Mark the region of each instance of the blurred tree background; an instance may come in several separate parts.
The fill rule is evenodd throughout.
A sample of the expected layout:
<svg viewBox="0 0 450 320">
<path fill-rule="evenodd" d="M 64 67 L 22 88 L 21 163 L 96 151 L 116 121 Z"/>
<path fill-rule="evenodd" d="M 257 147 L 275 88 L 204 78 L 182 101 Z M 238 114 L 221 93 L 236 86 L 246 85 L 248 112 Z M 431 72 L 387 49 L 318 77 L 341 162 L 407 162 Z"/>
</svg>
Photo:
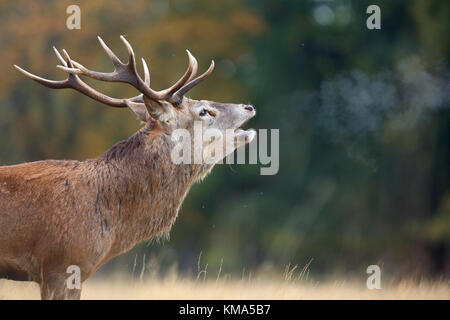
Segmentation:
<svg viewBox="0 0 450 320">
<path fill-rule="evenodd" d="M 450 77 L 448 61 L 450 52 L 450 2 L 433 0 L 391 1 L 384 0 L 370 1 L 329 0 L 325 1 L 226 0 L 80 1 L 35 1 L 18 0 L 0 2 L 0 66 L 0 164 L 5 165 L 44 159 L 85 159 L 97 156 L 138 129 L 140 125 L 130 111 L 107 108 L 74 91 L 47 89 L 25 78 L 11 66 L 17 64 L 36 74 L 60 80 L 66 75 L 54 67 L 58 63 L 51 47 L 65 48 L 74 59 L 96 70 L 112 70 L 111 63 L 95 38 L 99 34 L 112 49 L 125 59 L 126 52 L 119 38 L 122 33 L 133 46 L 138 58 L 144 56 L 149 63 L 154 89 L 167 87 L 184 72 L 187 62 L 184 49 L 189 48 L 199 61 L 200 71 L 207 68 L 211 59 L 216 60 L 216 69 L 210 78 L 190 93 L 191 97 L 227 102 L 255 104 L 258 114 L 246 127 L 280 129 L 280 171 L 274 176 L 260 176 L 260 165 L 218 165 L 207 179 L 194 186 L 183 205 L 169 241 L 144 243 L 106 265 L 103 272 L 132 270 L 144 260 L 158 261 L 162 271 L 176 263 L 180 272 L 197 273 L 197 261 L 201 252 L 201 265 L 214 274 L 223 260 L 222 272 L 240 275 L 243 270 L 282 268 L 289 263 L 302 267 L 310 262 L 309 269 L 313 275 L 364 274 L 368 264 L 381 264 L 384 273 L 399 276 L 449 277 L 450 273 Z M 133 89 L 124 85 L 87 81 L 99 90 L 117 97 L 134 96 Z M 368 30 L 366 9 L 371 3 L 381 7 L 381 30 Z M 81 9 L 81 30 L 68 30 L 66 7 L 77 3 Z"/>
</svg>

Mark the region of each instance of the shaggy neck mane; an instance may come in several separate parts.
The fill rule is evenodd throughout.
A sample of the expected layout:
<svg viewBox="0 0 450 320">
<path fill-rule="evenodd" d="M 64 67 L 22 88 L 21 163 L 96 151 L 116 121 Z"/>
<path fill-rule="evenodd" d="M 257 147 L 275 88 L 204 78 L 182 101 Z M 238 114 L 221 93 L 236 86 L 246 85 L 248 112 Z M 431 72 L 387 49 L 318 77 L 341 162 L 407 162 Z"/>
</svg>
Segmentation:
<svg viewBox="0 0 450 320">
<path fill-rule="evenodd" d="M 187 164 L 174 164 L 171 159 L 172 142 L 169 136 L 162 133 L 154 123 L 150 122 L 145 126 L 125 141 L 120 142 L 99 157 L 86 162 L 91 166 L 90 172 L 95 172 L 93 184 L 97 193 L 96 211 L 102 218 L 102 228 L 104 236 L 111 236 L 115 238 L 114 254 L 118 254 L 131 248 L 135 243 L 155 237 L 167 235 L 177 216 L 178 212 L 185 197 L 193 183 L 202 178 L 212 169 L 213 165 Z"/>
<path fill-rule="evenodd" d="M 150 121 L 140 130 L 127 139 L 118 143 L 99 157 L 99 159 L 103 159 L 108 162 L 114 160 L 119 160 L 124 158 L 138 149 L 145 143 L 145 139 L 151 134 L 155 134 L 155 130 L 156 131 L 160 130 L 156 126 L 155 121 Z"/>
</svg>

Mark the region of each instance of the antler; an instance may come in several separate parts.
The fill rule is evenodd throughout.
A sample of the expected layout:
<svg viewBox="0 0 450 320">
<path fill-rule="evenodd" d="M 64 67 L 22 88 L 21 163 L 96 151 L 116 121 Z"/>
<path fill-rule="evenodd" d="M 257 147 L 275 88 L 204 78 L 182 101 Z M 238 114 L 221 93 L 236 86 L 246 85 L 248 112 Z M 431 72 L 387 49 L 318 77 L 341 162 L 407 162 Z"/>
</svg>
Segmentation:
<svg viewBox="0 0 450 320">
<path fill-rule="evenodd" d="M 207 78 L 212 72 L 215 66 L 214 61 L 212 61 L 210 66 L 204 73 L 193 80 L 189 81 L 176 92 L 174 94 L 171 98 L 172 102 L 176 104 L 178 104 L 181 102 L 184 95 L 187 92 L 203 80 Z"/>
<path fill-rule="evenodd" d="M 16 65 L 13 66 L 29 78 L 45 86 L 54 89 L 60 89 L 71 88 L 76 90 L 95 100 L 103 103 L 112 107 L 123 108 L 130 107 L 126 102 L 136 103 L 143 102 L 142 94 L 129 99 L 118 99 L 110 97 L 99 92 L 94 89 L 81 80 L 76 74 L 69 74 L 67 79 L 58 81 L 45 79 L 28 72 Z M 65 67 L 72 68 L 72 62 L 67 52 L 63 48 L 63 52 L 67 60 L 64 60 L 60 53 L 54 46 L 53 48 L 57 57 Z"/>
<path fill-rule="evenodd" d="M 14 67 L 31 79 L 49 88 L 57 89 L 72 88 L 93 99 L 103 103 L 112 107 L 123 108 L 128 107 L 132 109 L 141 119 L 145 119 L 147 115 L 146 106 L 144 102 L 144 96 L 152 101 L 164 100 L 168 101 L 175 105 L 180 104 L 185 93 L 200 82 L 209 76 L 214 67 L 214 60 L 211 64 L 207 71 L 198 77 L 194 79 L 198 68 L 197 59 L 186 49 L 189 61 L 188 67 L 184 75 L 172 86 L 164 90 L 156 91 L 150 88 L 150 77 L 148 67 L 144 59 L 142 61 L 145 76 L 143 81 L 139 75 L 136 68 L 135 54 L 131 46 L 123 36 L 119 36 L 128 49 L 129 57 L 128 63 L 124 64 L 120 60 L 104 42 L 99 36 L 98 38 L 99 42 L 110 58 L 114 66 L 114 71 L 110 73 L 104 73 L 89 70 L 79 63 L 71 59 L 67 52 L 63 49 L 66 61 L 54 46 L 53 48 L 57 57 L 62 65 L 57 65 L 58 68 L 68 72 L 68 79 L 57 81 L 43 78 L 30 73 L 16 65 Z M 80 79 L 79 75 L 84 75 L 98 80 L 116 82 L 124 82 L 129 84 L 136 88 L 141 94 L 132 98 L 120 99 L 111 97 L 99 92 L 91 87 Z"/>
<path fill-rule="evenodd" d="M 98 39 L 101 45 L 113 63 L 114 71 L 109 73 L 98 72 L 90 70 L 72 59 L 72 63 L 76 68 L 64 66 L 57 67 L 69 73 L 74 74 L 84 75 L 98 80 L 114 82 L 124 82 L 130 84 L 143 94 L 148 98 L 155 101 L 162 100 L 166 100 L 175 104 L 179 104 L 185 93 L 204 79 L 209 76 L 215 65 L 213 60 L 210 67 L 205 73 L 193 80 L 198 70 L 198 63 L 194 56 L 186 49 L 189 61 L 188 68 L 182 77 L 172 86 L 164 90 L 156 91 L 150 88 L 150 82 L 142 81 L 136 69 L 135 55 L 131 46 L 125 38 L 121 35 L 120 37 L 127 48 L 129 56 L 128 62 L 124 65 L 120 60 L 99 36 Z M 148 75 L 148 68 L 143 58 L 142 61 L 146 75 Z"/>
</svg>

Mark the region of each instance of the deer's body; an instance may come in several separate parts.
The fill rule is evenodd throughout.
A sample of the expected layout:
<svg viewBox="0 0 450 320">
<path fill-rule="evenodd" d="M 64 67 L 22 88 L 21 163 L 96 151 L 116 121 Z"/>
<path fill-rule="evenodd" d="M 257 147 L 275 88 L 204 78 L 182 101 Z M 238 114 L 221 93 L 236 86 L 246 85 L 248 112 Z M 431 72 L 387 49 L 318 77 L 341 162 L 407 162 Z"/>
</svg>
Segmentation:
<svg viewBox="0 0 450 320">
<path fill-rule="evenodd" d="M 0 167 L 0 278 L 35 281 L 40 285 L 42 299 L 80 298 L 81 290 L 70 288 L 66 285 L 68 266 L 79 266 L 81 273 L 81 282 L 85 280 L 106 262 L 142 241 L 167 234 L 175 220 L 181 205 L 192 184 L 206 175 L 215 163 L 198 163 L 191 161 L 186 164 L 176 164 L 171 157 L 176 142 L 171 134 L 177 129 L 182 129 L 193 135 L 195 121 L 203 128 L 223 131 L 234 129 L 234 142 L 232 150 L 254 139 L 254 131 L 236 130 L 256 113 L 251 105 L 223 104 L 204 100 L 198 101 L 184 97 L 184 93 L 210 74 L 214 64 L 202 75 L 194 79 L 198 64 L 189 52 L 189 68 L 183 77 L 169 89 L 155 91 L 150 88 L 148 71 L 144 62 L 145 82 L 141 79 L 136 70 L 134 54 L 128 42 L 122 37 L 128 49 L 130 57 L 128 65 L 121 63 L 105 44 L 99 39 L 115 65 L 115 72 L 107 74 L 93 72 L 70 59 L 65 51 L 66 60 L 55 50 L 69 78 L 62 81 L 52 81 L 38 77 L 18 68 L 25 75 L 46 86 L 53 88 L 73 88 L 112 107 L 130 108 L 146 125 L 128 139 L 119 143 L 97 158 L 84 161 L 66 161 L 50 160 Z M 105 96 L 84 83 L 76 74 L 82 74 L 100 80 L 126 82 L 136 87 L 143 94 L 129 99 L 117 99 Z M 211 141 L 200 141 L 200 153 L 210 152 L 215 144 Z"/>
<path fill-rule="evenodd" d="M 193 183 L 208 173 L 213 165 L 173 165 L 169 155 L 171 140 L 149 124 L 127 140 L 116 145 L 98 158 L 82 161 L 66 161 L 50 160 L 0 167 L 0 276 L 15 280 L 31 280 L 41 283 L 46 280 L 48 270 L 59 274 L 64 273 L 69 265 L 80 266 L 83 281 L 110 259 L 132 248 L 135 244 L 153 237 L 165 235 L 170 229 L 186 194 Z"/>
</svg>

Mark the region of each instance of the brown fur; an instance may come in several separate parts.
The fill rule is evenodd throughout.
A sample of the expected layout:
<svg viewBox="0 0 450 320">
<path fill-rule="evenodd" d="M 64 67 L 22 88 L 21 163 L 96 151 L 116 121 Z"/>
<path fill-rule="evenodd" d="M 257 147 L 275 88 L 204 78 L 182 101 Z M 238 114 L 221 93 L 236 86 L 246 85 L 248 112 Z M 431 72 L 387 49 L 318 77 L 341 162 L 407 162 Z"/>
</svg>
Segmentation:
<svg viewBox="0 0 450 320">
<path fill-rule="evenodd" d="M 65 272 L 69 265 L 80 266 L 83 281 L 93 274 L 99 267 L 114 257 L 128 250 L 140 241 L 167 234 L 175 220 L 182 202 L 191 185 L 210 171 L 213 165 L 174 165 L 170 159 L 171 139 L 158 128 L 151 120 L 146 126 L 125 141 L 119 143 L 97 158 L 84 161 L 66 161 L 48 160 L 0 167 L 0 277 L 15 280 L 31 280 L 40 284 L 42 299 L 80 298 L 81 290 L 70 290 L 66 288 L 65 281 L 69 275 Z"/>
</svg>

